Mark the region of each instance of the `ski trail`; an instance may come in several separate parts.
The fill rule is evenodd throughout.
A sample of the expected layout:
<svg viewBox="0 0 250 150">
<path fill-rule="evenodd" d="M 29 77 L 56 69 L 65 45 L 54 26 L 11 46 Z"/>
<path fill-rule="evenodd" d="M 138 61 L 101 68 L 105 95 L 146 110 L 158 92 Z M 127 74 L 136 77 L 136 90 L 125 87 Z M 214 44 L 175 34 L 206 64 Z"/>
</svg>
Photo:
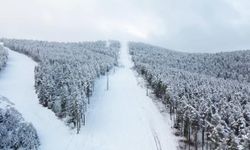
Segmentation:
<svg viewBox="0 0 250 150">
<path fill-rule="evenodd" d="M 34 88 L 34 68 L 37 64 L 33 60 L 26 56 L 22 54 L 15 52 L 11 50 L 8 50 L 9 54 L 9 58 L 6 66 L 0 73 L 0 95 L 7 97 L 10 101 L 14 103 L 14 107 L 21 113 L 25 120 L 32 123 L 36 129 L 41 142 L 41 150 L 48 150 L 63 149 L 68 143 L 71 135 L 69 129 L 65 126 L 63 122 L 56 117 L 52 111 L 40 105 Z"/>
<path fill-rule="evenodd" d="M 171 130 L 169 123 L 165 121 L 158 109 L 151 99 L 146 96 L 146 91 L 138 85 L 134 71 L 130 68 L 134 65 L 129 55 L 126 42 L 123 42 L 120 54 L 120 67 L 116 68 L 115 73 L 109 73 L 109 91 L 106 90 L 106 83 L 107 77 L 102 77 L 95 82 L 95 90 L 91 99 L 91 103 L 88 109 L 86 126 L 83 127 L 79 136 L 83 136 L 82 140 L 76 140 L 71 143 L 71 149 L 79 149 L 79 147 L 88 150 L 173 150 L 177 148 L 176 140 Z"/>
<path fill-rule="evenodd" d="M 15 108 L 21 113 L 26 120 L 32 123 L 37 130 L 41 141 L 41 150 L 80 150 L 84 149 L 89 150 L 173 150 L 177 148 L 177 142 L 171 130 L 170 123 L 165 121 L 158 109 L 151 99 L 146 96 L 145 90 L 138 85 L 136 76 L 131 68 L 133 64 L 129 55 L 126 42 L 124 42 L 121 49 L 120 60 L 121 66 L 117 68 L 109 74 L 109 90 L 106 89 L 107 79 L 104 75 L 95 81 L 95 90 L 91 99 L 91 103 L 88 107 L 87 115 L 86 126 L 83 126 L 79 134 L 77 134 L 64 125 L 63 121 L 59 120 L 52 111 L 45 108 L 40 105 L 34 88 L 34 68 L 37 64 L 25 55 L 9 50 L 9 59 L 6 68 L 0 72 L 0 94 L 6 97 L 15 104 Z"/>
</svg>

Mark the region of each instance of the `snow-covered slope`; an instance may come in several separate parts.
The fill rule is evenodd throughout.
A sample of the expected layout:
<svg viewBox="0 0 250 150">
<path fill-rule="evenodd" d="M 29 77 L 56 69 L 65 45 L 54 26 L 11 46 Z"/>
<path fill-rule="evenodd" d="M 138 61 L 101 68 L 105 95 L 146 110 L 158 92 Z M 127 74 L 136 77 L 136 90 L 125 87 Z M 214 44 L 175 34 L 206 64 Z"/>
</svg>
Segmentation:
<svg viewBox="0 0 250 150">
<path fill-rule="evenodd" d="M 63 124 L 63 122 L 56 118 L 53 112 L 41 106 L 38 101 L 34 88 L 34 68 L 36 64 L 29 58 L 21 54 L 9 50 L 9 60 L 6 69 L 0 73 L 0 94 L 8 98 L 14 103 L 16 108 L 23 116 L 26 120 L 31 122 L 37 130 L 41 141 L 41 150 L 53 150 L 57 149 L 64 150 L 76 150 L 80 149 L 93 150 L 168 150 L 174 150 L 177 146 L 175 138 L 171 131 L 169 123 L 165 121 L 155 105 L 150 98 L 146 96 L 146 92 L 138 84 L 134 73 L 131 68 L 133 64 L 129 57 L 126 43 L 124 43 L 122 48 L 120 61 L 122 65 L 109 75 L 109 91 L 106 90 L 106 77 L 102 77 L 96 81 L 94 94 L 93 94 L 90 107 L 87 116 L 87 125 L 83 127 L 80 134 L 76 134 Z"/>
<path fill-rule="evenodd" d="M 106 90 L 106 77 L 99 79 L 96 83 L 95 91 L 91 101 L 92 103 L 90 106 L 87 118 L 87 124 L 81 132 L 80 135 L 76 135 L 70 146 L 71 149 L 79 149 L 79 147 L 88 150 L 156 150 L 173 150 L 177 148 L 177 143 L 174 136 L 171 131 L 170 126 L 167 122 L 166 123 L 155 105 L 150 98 L 146 96 L 145 89 L 142 89 L 138 84 L 134 73 L 131 68 L 133 64 L 128 54 L 127 44 L 123 42 L 121 53 L 120 63 L 122 64 L 122 67 L 117 68 L 117 70 L 109 76 L 109 91 Z M 81 136 L 84 138 L 79 138 Z"/>
<path fill-rule="evenodd" d="M 0 72 L 0 94 L 6 97 L 14 103 L 14 107 L 21 113 L 25 120 L 32 123 L 36 129 L 41 142 L 41 149 L 51 150 L 56 149 L 63 149 L 68 142 L 70 134 L 68 129 L 63 123 L 63 122 L 57 119 L 53 112 L 41 106 L 38 102 L 37 95 L 35 94 L 34 83 L 34 68 L 36 64 L 33 60 L 22 54 L 9 50 L 9 57 L 6 68 Z"/>
</svg>

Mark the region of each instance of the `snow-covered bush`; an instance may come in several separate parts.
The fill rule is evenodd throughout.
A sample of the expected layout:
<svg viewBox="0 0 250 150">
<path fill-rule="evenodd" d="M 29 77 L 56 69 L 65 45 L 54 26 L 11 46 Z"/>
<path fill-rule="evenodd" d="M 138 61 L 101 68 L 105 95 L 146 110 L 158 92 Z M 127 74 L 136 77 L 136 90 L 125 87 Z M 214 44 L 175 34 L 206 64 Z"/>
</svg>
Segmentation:
<svg viewBox="0 0 250 150">
<path fill-rule="evenodd" d="M 25 122 L 21 115 L 18 111 L 14 109 L 11 103 L 5 98 L 0 96 L 0 149 L 6 150 L 13 149 L 38 149 L 38 148 L 40 144 L 38 136 L 36 131 L 32 124 Z"/>
<path fill-rule="evenodd" d="M 25 40 L 3 39 L 2 39 L 3 44 L 11 49 L 25 54 L 33 58 L 39 64 L 35 69 L 35 87 L 40 103 L 44 106 L 52 110 L 59 118 L 66 118 L 68 124 L 72 124 L 79 131 L 81 124 L 85 124 L 85 113 L 89 99 L 92 93 L 95 79 L 101 75 L 103 75 L 115 65 L 117 65 L 117 61 L 120 45 L 120 43 L 116 41 L 110 41 L 108 45 L 106 41 L 87 42 L 71 43 L 50 42 L 42 41 Z"/>
<path fill-rule="evenodd" d="M 2 44 L 1 42 L 0 44 L 0 70 L 2 70 L 2 69 L 6 64 L 8 57 L 8 52 L 7 51 Z"/>
<path fill-rule="evenodd" d="M 249 149 L 250 117 L 250 85 L 249 81 L 250 71 L 250 51 L 239 51 L 211 54 L 192 54 L 173 51 L 141 43 L 134 43 L 130 42 L 129 47 L 130 53 L 135 64 L 135 68 L 145 79 L 152 88 L 156 96 L 168 107 L 171 118 L 174 122 L 174 127 L 179 130 L 179 135 L 186 137 L 186 143 L 195 147 L 208 147 L 212 149 Z"/>
</svg>

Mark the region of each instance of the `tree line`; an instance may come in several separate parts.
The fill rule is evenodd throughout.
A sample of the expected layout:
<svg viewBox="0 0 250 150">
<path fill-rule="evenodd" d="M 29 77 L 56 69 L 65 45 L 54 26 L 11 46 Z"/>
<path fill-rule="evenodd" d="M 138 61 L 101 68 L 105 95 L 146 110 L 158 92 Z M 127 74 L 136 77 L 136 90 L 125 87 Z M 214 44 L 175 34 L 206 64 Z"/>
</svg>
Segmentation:
<svg viewBox="0 0 250 150">
<path fill-rule="evenodd" d="M 39 100 L 40 104 L 52 110 L 59 118 L 63 118 L 70 126 L 77 129 L 78 134 L 82 126 L 86 123 L 86 118 L 85 113 L 87 110 L 87 106 L 90 102 L 90 97 L 93 92 L 95 79 L 102 75 L 105 75 L 108 67 L 110 69 L 119 62 L 117 62 L 120 45 L 119 41 L 109 41 L 108 45 L 106 41 L 86 42 L 71 42 L 67 43 L 63 42 L 53 42 L 30 40 L 2 39 L 3 44 L 11 49 L 25 54 L 33 58 L 38 64 L 35 69 L 35 87 Z"/>
<path fill-rule="evenodd" d="M 135 64 L 135 68 L 139 74 L 143 76 L 153 91 L 156 97 L 158 97 L 166 107 L 170 114 L 170 118 L 173 122 L 175 130 L 177 129 L 176 135 L 183 137 L 184 145 L 180 144 L 180 147 L 184 149 L 228 149 L 232 150 L 245 149 L 250 149 L 250 85 L 249 81 L 250 69 L 250 51 L 239 51 L 210 54 L 200 54 L 179 52 L 141 43 L 131 42 L 129 46 L 130 53 Z"/>
<path fill-rule="evenodd" d="M 2 70 L 5 65 L 6 65 L 8 57 L 8 52 L 4 47 L 2 43 L 0 43 L 0 70 Z"/>
</svg>

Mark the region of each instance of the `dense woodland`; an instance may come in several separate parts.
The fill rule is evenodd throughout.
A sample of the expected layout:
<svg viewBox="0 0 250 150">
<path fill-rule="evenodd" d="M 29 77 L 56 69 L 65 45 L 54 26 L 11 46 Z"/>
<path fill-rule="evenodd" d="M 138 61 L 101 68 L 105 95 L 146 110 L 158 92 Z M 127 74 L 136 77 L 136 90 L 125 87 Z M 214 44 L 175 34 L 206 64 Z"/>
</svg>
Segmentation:
<svg viewBox="0 0 250 150">
<path fill-rule="evenodd" d="M 184 144 L 181 148 L 188 149 L 226 149 L 235 150 L 242 149 L 246 150 L 250 149 L 250 61 L 250 51 L 244 50 L 245 51 L 224 52 L 212 54 L 201 54 L 178 52 L 162 48 L 141 43 L 130 42 L 129 47 L 130 53 L 135 64 L 135 69 L 144 77 L 147 82 L 147 86 L 152 88 L 155 95 L 159 98 L 169 111 L 172 120 L 179 136 L 184 137 Z"/>
<path fill-rule="evenodd" d="M 0 145 L 0 149 L 2 150 L 17 149 L 38 149 L 38 148 L 40 144 L 38 136 L 36 131 L 32 124 L 25 122 L 21 115 L 18 111 L 13 108 L 13 104 L 4 97 L 0 96 Z"/>
<path fill-rule="evenodd" d="M 29 40 L 1 39 L 5 46 L 9 47 L 11 49 L 25 54 L 31 57 L 38 62 L 38 66 L 35 69 L 35 86 L 38 96 L 40 104 L 51 109 L 60 118 L 65 119 L 67 123 L 73 127 L 76 127 L 78 133 L 82 125 L 85 125 L 85 113 L 87 108 L 87 104 L 90 103 L 89 99 L 93 91 L 94 83 L 95 79 L 101 75 L 105 75 L 113 66 L 117 65 L 118 54 L 119 54 L 120 43 L 116 41 L 110 41 L 108 42 L 104 41 L 88 42 L 70 43 L 52 42 Z"/>
<path fill-rule="evenodd" d="M 2 70 L 2 69 L 6 64 L 8 58 L 8 54 L 7 50 L 3 47 L 2 43 L 0 43 L 0 70 Z"/>
</svg>

